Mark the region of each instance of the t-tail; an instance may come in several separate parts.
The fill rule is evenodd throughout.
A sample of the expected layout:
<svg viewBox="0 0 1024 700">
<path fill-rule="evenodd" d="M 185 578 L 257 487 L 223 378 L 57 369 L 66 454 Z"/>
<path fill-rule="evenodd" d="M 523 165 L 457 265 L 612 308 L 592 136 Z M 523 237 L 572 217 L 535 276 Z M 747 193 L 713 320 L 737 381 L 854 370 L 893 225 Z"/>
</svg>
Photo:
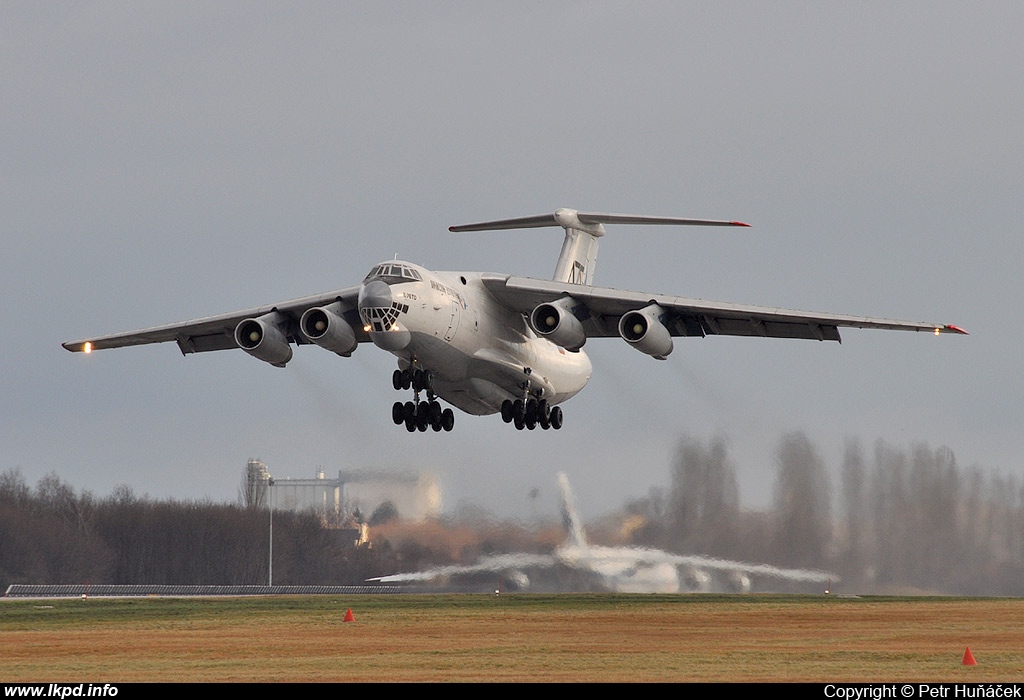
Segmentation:
<svg viewBox="0 0 1024 700">
<path fill-rule="evenodd" d="M 749 226 L 743 222 L 620 214 L 585 212 L 561 207 L 552 214 L 548 214 L 449 227 L 451 232 L 461 232 L 561 226 L 565 231 L 565 237 L 552 280 L 556 281 L 592 285 L 600 238 L 605 235 L 604 223 L 635 225 Z"/>
<path fill-rule="evenodd" d="M 558 476 L 563 523 L 567 533 L 567 539 L 566 544 L 570 546 L 585 547 L 586 543 L 583 531 L 575 505 L 573 496 L 566 473 L 560 472 Z"/>
</svg>

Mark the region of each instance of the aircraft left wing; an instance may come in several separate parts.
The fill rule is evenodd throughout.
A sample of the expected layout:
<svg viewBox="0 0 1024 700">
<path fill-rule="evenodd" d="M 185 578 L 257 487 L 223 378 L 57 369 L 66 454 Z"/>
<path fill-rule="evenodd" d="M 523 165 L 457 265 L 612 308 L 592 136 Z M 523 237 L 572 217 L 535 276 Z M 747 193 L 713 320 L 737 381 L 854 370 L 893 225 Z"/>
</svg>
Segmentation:
<svg viewBox="0 0 1024 700">
<path fill-rule="evenodd" d="M 498 274 L 487 274 L 482 277 L 483 284 L 496 299 L 507 306 L 528 315 L 540 304 L 555 302 L 567 296 L 578 303 L 571 310 L 588 337 L 619 337 L 619 320 L 627 313 L 657 305 L 661 322 L 673 337 L 721 335 L 809 339 L 840 341 L 839 327 L 847 327 L 966 334 L 964 330 L 954 325 L 904 321 L 858 316 L 808 312 L 771 307 L 736 304 L 657 294 L 652 294 Z"/>
<path fill-rule="evenodd" d="M 708 569 L 729 573 L 737 572 L 798 582 L 839 582 L 839 577 L 831 572 L 809 569 L 789 569 L 777 567 L 769 564 L 760 564 L 727 560 L 698 555 L 679 555 L 668 553 L 655 552 L 651 560 L 669 562 L 679 566 L 692 566 L 697 568 Z"/>
<path fill-rule="evenodd" d="M 305 344 L 311 342 L 299 331 L 299 321 L 303 313 L 309 309 L 337 304 L 337 309 L 354 332 L 356 342 L 369 342 L 369 337 L 358 318 L 357 303 L 360 286 L 353 286 L 342 290 L 296 299 L 276 304 L 258 307 L 197 319 L 139 330 L 72 341 L 63 343 L 63 347 L 72 352 L 89 352 L 96 350 L 175 341 L 183 354 L 239 348 L 234 335 L 238 324 L 247 319 L 257 319 L 276 312 L 275 323 L 288 343 Z"/>
<path fill-rule="evenodd" d="M 483 557 L 476 564 L 468 565 L 454 565 L 444 566 L 418 572 L 410 572 L 365 579 L 369 581 L 387 583 L 423 581 L 428 581 L 445 577 L 490 572 L 499 573 L 519 570 L 523 568 L 534 567 L 551 567 L 557 563 L 557 559 L 550 555 L 522 553 L 524 554 L 508 554 Z"/>
</svg>

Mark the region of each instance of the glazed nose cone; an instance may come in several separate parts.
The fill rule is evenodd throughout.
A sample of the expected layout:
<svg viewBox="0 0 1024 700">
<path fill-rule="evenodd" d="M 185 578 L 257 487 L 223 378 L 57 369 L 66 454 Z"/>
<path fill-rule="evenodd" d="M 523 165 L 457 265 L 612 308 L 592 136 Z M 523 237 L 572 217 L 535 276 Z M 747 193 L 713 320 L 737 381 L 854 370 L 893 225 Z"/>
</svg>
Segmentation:
<svg viewBox="0 0 1024 700">
<path fill-rule="evenodd" d="M 358 303 L 360 309 L 366 308 L 381 307 L 386 308 L 391 306 L 393 298 L 390 286 L 380 280 L 373 280 L 362 287 L 359 294 Z"/>
</svg>

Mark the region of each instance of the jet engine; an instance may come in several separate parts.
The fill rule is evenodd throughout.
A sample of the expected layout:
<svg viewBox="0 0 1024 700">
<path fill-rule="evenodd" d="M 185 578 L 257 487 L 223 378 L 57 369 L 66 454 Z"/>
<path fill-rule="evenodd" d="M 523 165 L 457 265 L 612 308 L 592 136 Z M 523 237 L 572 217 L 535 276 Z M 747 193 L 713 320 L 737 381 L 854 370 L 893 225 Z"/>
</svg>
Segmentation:
<svg viewBox="0 0 1024 700">
<path fill-rule="evenodd" d="M 245 319 L 237 325 L 234 334 L 235 340 L 238 346 L 254 357 L 279 367 L 284 367 L 292 357 L 292 350 L 284 334 L 279 327 L 285 323 L 287 319 L 279 312 L 275 311 L 256 318 Z"/>
<path fill-rule="evenodd" d="M 702 569 L 691 567 L 685 567 L 680 573 L 680 592 L 706 593 L 711 591 L 712 577 L 708 572 Z"/>
<path fill-rule="evenodd" d="M 657 304 L 653 303 L 644 308 L 626 313 L 620 319 L 618 328 L 620 336 L 631 345 L 642 352 L 658 359 L 664 360 L 673 350 L 673 342 L 669 331 L 660 320 L 667 312 Z"/>
<path fill-rule="evenodd" d="M 750 577 L 747 573 L 740 571 L 731 571 L 725 578 L 725 584 L 728 591 L 735 593 L 746 593 L 750 592 L 752 585 Z"/>
<path fill-rule="evenodd" d="M 539 304 L 532 312 L 530 316 L 530 325 L 537 334 L 572 352 L 578 350 L 586 343 L 586 335 L 581 323 L 573 312 L 573 308 L 579 306 L 579 302 L 571 297 L 565 296 L 553 302 Z"/>
<path fill-rule="evenodd" d="M 340 301 L 327 306 L 310 308 L 303 313 L 299 324 L 302 334 L 310 341 L 341 356 L 348 357 L 356 348 L 358 344 L 352 327 L 341 316 L 342 310 Z"/>
</svg>

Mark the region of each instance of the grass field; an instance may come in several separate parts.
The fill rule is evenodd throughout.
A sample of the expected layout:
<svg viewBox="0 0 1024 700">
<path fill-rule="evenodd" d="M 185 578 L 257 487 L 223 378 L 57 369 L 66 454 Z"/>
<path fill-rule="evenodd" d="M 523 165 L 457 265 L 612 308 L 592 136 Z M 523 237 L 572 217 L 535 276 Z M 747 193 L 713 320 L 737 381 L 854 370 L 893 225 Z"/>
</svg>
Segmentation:
<svg viewBox="0 0 1024 700">
<path fill-rule="evenodd" d="M 0 681 L 70 682 L 193 681 L 775 681 L 1004 682 L 1024 679 L 1024 600 L 940 598 L 834 598 L 805 596 L 605 595 L 481 595 L 416 595 L 279 597 L 14 600 L 0 600 Z M 968 646 L 979 664 L 972 667 L 960 663 Z M 342 622 L 348 608 L 356 619 Z"/>
</svg>

